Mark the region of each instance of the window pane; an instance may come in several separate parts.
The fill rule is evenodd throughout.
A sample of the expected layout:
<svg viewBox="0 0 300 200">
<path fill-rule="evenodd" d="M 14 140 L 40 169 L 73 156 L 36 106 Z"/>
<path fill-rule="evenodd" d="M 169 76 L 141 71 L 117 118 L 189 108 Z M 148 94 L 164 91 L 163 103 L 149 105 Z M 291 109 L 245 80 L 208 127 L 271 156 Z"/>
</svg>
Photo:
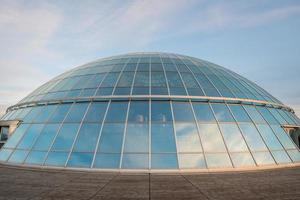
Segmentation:
<svg viewBox="0 0 300 200">
<path fill-rule="evenodd" d="M 176 123 L 176 129 L 177 147 L 179 152 L 201 152 L 202 150 L 201 146 L 197 129 L 195 124 L 193 123 Z"/>
<path fill-rule="evenodd" d="M 179 102 L 173 102 L 173 109 L 175 121 L 187 121 L 194 122 L 195 120 L 192 112 L 191 107 L 189 102 L 183 102 L 185 103 Z"/>
<path fill-rule="evenodd" d="M 0 152 L 0 161 L 6 161 L 9 157 L 13 150 L 7 149 L 2 148 Z"/>
<path fill-rule="evenodd" d="M 47 159 L 45 163 L 46 167 L 47 165 L 50 166 L 48 165 L 57 166 L 64 166 L 65 164 L 69 153 L 61 152 L 49 152 Z"/>
<path fill-rule="evenodd" d="M 69 151 L 73 143 L 75 136 L 76 136 L 79 125 L 80 124 L 63 124 L 56 138 L 52 147 L 52 150 L 62 150 Z"/>
<path fill-rule="evenodd" d="M 149 118 L 149 102 L 147 101 L 131 101 L 130 106 L 128 120 L 128 122 L 131 122 L 144 123 L 148 122 Z"/>
<path fill-rule="evenodd" d="M 289 150 L 287 151 L 289 155 L 293 161 L 294 162 L 299 162 L 300 160 L 300 152 L 297 150 Z"/>
<path fill-rule="evenodd" d="M 51 105 L 47 106 L 44 106 L 43 108 L 36 118 L 35 118 L 34 122 L 39 123 L 46 122 L 51 115 L 55 110 L 57 107 L 57 105 Z"/>
<path fill-rule="evenodd" d="M 226 150 L 221 134 L 216 124 L 199 124 L 199 130 L 201 138 L 203 145 L 204 151 L 211 152 L 225 152 Z"/>
<path fill-rule="evenodd" d="M 41 133 L 38 138 L 33 148 L 35 150 L 45 150 L 45 151 L 49 149 L 53 141 L 54 137 L 55 137 L 60 125 L 58 124 L 47 124 L 43 130 L 42 129 Z"/>
<path fill-rule="evenodd" d="M 181 73 L 181 75 L 186 87 L 189 88 L 199 88 L 197 89 L 201 90 L 199 87 L 199 86 L 193 75 L 190 73 Z"/>
<path fill-rule="evenodd" d="M 252 157 L 250 153 L 230 153 L 231 157 L 234 167 L 242 167 L 255 166 L 255 164 Z"/>
<path fill-rule="evenodd" d="M 20 150 L 15 150 L 11 156 L 10 155 L 9 162 L 19 163 L 23 163 L 23 162 L 25 159 L 28 153 L 28 151 Z"/>
<path fill-rule="evenodd" d="M 275 159 L 276 162 L 280 164 L 287 163 L 291 163 L 291 161 L 289 157 L 285 151 L 272 151 L 272 154 Z"/>
<path fill-rule="evenodd" d="M 227 153 L 220 153 L 216 154 L 208 153 L 207 152 L 206 157 L 208 168 L 221 168 L 232 167 L 229 157 Z"/>
<path fill-rule="evenodd" d="M 245 110 L 247 111 L 251 118 L 255 123 L 265 123 L 265 121 L 260 114 L 255 108 L 254 106 L 244 106 Z"/>
<path fill-rule="evenodd" d="M 149 73 L 147 72 L 136 72 L 134 84 L 135 87 L 149 87 Z"/>
<path fill-rule="evenodd" d="M 238 122 L 251 122 L 251 121 L 248 115 L 244 109 L 241 105 L 229 105 L 230 108 L 235 118 Z"/>
<path fill-rule="evenodd" d="M 192 104 L 194 109 L 195 114 L 198 122 L 214 122 L 216 121 L 213 115 L 213 113 L 210 108 L 210 106 L 206 103 L 193 102 Z"/>
<path fill-rule="evenodd" d="M 287 124 L 287 122 L 277 111 L 277 109 L 272 108 L 268 108 L 268 109 L 276 119 L 276 120 L 280 122 L 280 124 Z"/>
<path fill-rule="evenodd" d="M 30 125 L 31 124 L 21 124 L 14 132 L 8 141 L 5 143 L 4 148 L 15 148 L 23 136 Z"/>
<path fill-rule="evenodd" d="M 80 152 L 93 152 L 95 149 L 96 144 L 100 131 L 100 124 L 83 124 L 81 127 L 77 137 L 75 145 L 73 151 Z"/>
<path fill-rule="evenodd" d="M 149 168 L 148 154 L 125 154 L 123 155 L 122 168 L 125 169 L 145 169 Z"/>
<path fill-rule="evenodd" d="M 166 87 L 166 83 L 165 76 L 163 72 L 152 72 L 151 75 L 151 86 L 154 87 Z"/>
<path fill-rule="evenodd" d="M 44 126 L 43 124 L 32 124 L 28 130 L 26 132 L 18 146 L 19 149 L 30 149 L 34 143 L 36 139 L 39 135 L 41 131 Z"/>
<path fill-rule="evenodd" d="M 237 151 L 248 151 L 246 144 L 236 124 L 220 124 L 220 128 L 223 134 L 225 142 L 226 142 L 228 150 L 231 152 Z"/>
<path fill-rule="evenodd" d="M 203 154 L 179 154 L 179 156 L 180 168 L 185 169 L 196 169 L 206 168 L 205 160 Z"/>
<path fill-rule="evenodd" d="M 30 152 L 25 162 L 25 163 L 30 164 L 37 164 L 42 165 L 45 159 L 47 152 L 43 152 L 34 151 Z"/>
<path fill-rule="evenodd" d="M 291 139 L 281 126 L 277 125 L 271 125 L 271 127 L 279 140 L 284 147 L 284 148 L 289 149 L 294 149 L 296 148 L 294 144 Z"/>
<path fill-rule="evenodd" d="M 77 153 L 73 152 L 71 155 L 69 160 L 67 166 L 74 167 L 82 167 L 89 168 L 91 165 L 93 157 L 93 154 L 91 153 Z"/>
<path fill-rule="evenodd" d="M 104 124 L 100 139 L 99 147 L 98 148 L 98 152 L 116 153 L 120 153 L 121 151 L 123 138 L 124 130 L 124 124 Z"/>
<path fill-rule="evenodd" d="M 251 151 L 260 151 L 267 150 L 267 149 L 260 136 L 258 132 L 254 126 L 253 124 L 239 124 L 240 127 L 246 141 Z"/>
<path fill-rule="evenodd" d="M 33 107 L 32 109 L 26 116 L 23 120 L 23 122 L 31 122 L 36 118 L 37 114 L 39 114 L 42 108 L 41 106 L 37 107 Z"/>
<path fill-rule="evenodd" d="M 174 169 L 178 168 L 178 165 L 177 158 L 176 154 L 152 154 L 151 161 L 151 168 L 154 169 Z"/>
<path fill-rule="evenodd" d="M 148 144 L 149 138 L 149 129 L 148 124 L 133 124 L 131 123 L 127 125 L 126 135 L 124 148 L 124 152 L 148 152 L 149 150 L 149 142 Z"/>
<path fill-rule="evenodd" d="M 108 103 L 106 102 L 93 102 L 90 106 L 88 111 L 85 117 L 84 121 L 93 122 L 99 122 L 101 123 L 103 119 Z"/>
<path fill-rule="evenodd" d="M 260 165 L 266 165 L 275 164 L 273 159 L 270 153 L 268 152 L 254 152 L 252 153 L 254 157 L 254 160 L 255 158 L 257 164 Z"/>
<path fill-rule="evenodd" d="M 176 152 L 176 147 L 174 133 L 173 125 L 172 123 L 162 124 L 156 124 L 152 123 L 151 128 L 151 149 L 153 153 L 173 152 Z"/>
<path fill-rule="evenodd" d="M 133 80 L 134 76 L 134 72 L 123 72 L 121 75 L 121 76 L 118 82 L 117 87 L 131 87 Z"/>
<path fill-rule="evenodd" d="M 227 122 L 227 121 L 231 122 L 235 121 L 234 120 L 226 105 L 224 104 L 211 104 L 212 107 L 216 117 L 218 121 L 222 121 Z"/>
<path fill-rule="evenodd" d="M 101 84 L 101 87 L 114 87 L 117 80 L 119 76 L 119 73 L 115 73 L 109 72 L 111 73 L 108 73 Z"/>
<path fill-rule="evenodd" d="M 277 120 L 273 117 L 273 115 L 266 109 L 268 108 L 262 107 L 257 107 L 258 110 L 262 115 L 266 121 L 270 124 L 278 124 Z"/>
<path fill-rule="evenodd" d="M 62 122 L 65 117 L 65 116 L 68 112 L 72 104 L 61 104 L 63 105 L 58 105 L 57 109 L 54 112 L 48 121 L 49 122 Z"/>
<path fill-rule="evenodd" d="M 273 132 L 271 128 L 267 125 L 257 125 L 257 127 L 263 138 L 265 142 L 271 151 L 272 150 L 278 150 L 283 149 L 281 145 L 276 137 Z"/>
<path fill-rule="evenodd" d="M 168 82 L 170 88 L 182 88 L 184 87 L 180 77 L 178 73 L 179 72 L 166 72 L 166 74 Z"/>
<path fill-rule="evenodd" d="M 113 169 L 119 168 L 120 158 L 120 154 L 109 154 L 97 153 L 94 164 L 94 168 L 108 168 L 106 169 L 115 168 Z"/>
<path fill-rule="evenodd" d="M 151 118 L 152 122 L 167 122 L 172 121 L 172 116 L 170 106 L 170 102 L 168 101 L 152 101 L 151 104 Z"/>
<path fill-rule="evenodd" d="M 88 106 L 90 104 L 88 103 L 75 103 L 77 104 L 73 104 L 73 105 L 65 120 L 65 122 L 81 122 Z"/>
<path fill-rule="evenodd" d="M 106 118 L 105 122 L 121 122 L 125 121 L 126 117 L 127 110 L 128 104 L 127 102 L 111 102 L 109 108 Z"/>
</svg>

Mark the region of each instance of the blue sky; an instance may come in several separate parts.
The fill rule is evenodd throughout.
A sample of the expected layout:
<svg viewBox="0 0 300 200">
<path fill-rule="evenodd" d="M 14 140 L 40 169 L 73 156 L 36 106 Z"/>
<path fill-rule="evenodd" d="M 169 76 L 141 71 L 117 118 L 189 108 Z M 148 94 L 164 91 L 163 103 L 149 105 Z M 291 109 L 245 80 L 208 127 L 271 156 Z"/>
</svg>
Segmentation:
<svg viewBox="0 0 300 200">
<path fill-rule="evenodd" d="M 300 114 L 300 1 L 277 0 L 237 0 L 227 1 L 205 0 L 192 0 L 106 1 L 74 1 L 29 1 L 4 1 L 0 0 L 0 74 L 1 78 L 0 89 L 0 111 L 15 103 L 43 83 L 66 70 L 98 58 L 129 52 L 144 51 L 163 51 L 184 54 L 204 59 L 228 68 L 250 79 L 293 108 Z"/>
</svg>

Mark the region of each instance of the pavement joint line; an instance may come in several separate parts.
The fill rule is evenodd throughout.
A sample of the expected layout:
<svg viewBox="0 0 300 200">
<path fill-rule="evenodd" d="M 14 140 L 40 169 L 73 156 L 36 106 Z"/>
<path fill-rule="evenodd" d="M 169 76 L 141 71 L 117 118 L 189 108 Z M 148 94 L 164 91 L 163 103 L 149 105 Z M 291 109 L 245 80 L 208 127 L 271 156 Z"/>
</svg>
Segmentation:
<svg viewBox="0 0 300 200">
<path fill-rule="evenodd" d="M 182 177 L 194 187 L 201 193 L 199 194 L 201 194 L 206 197 L 206 199 L 210 200 L 211 198 L 206 194 L 197 186 L 193 183 L 187 178 L 182 174 L 181 175 Z"/>
</svg>

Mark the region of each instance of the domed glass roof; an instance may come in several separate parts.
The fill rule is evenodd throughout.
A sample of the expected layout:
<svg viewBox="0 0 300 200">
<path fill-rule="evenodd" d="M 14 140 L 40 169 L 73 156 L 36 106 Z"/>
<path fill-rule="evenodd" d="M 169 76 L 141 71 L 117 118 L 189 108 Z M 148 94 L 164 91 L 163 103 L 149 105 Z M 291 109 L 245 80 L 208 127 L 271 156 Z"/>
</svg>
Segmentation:
<svg viewBox="0 0 300 200">
<path fill-rule="evenodd" d="M 133 53 L 101 59 L 73 69 L 51 80 L 37 89 L 17 104 L 9 108 L 2 121 L 19 120 L 19 125 L 0 152 L 0 161 L 4 163 L 32 166 L 50 166 L 72 168 L 83 168 L 109 170 L 203 170 L 218 168 L 235 168 L 290 164 L 300 162 L 299 150 L 286 131 L 285 127 L 298 127 L 300 122 L 293 111 L 257 85 L 229 70 L 206 61 L 182 55 L 163 53 Z"/>
</svg>

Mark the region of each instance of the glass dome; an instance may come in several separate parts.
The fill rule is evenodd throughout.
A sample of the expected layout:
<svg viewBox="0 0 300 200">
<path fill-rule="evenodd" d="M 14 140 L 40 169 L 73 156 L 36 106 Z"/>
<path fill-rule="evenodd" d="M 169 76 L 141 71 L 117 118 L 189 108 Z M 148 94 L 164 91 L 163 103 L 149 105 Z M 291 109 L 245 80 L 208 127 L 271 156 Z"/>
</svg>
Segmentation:
<svg viewBox="0 0 300 200">
<path fill-rule="evenodd" d="M 291 109 L 283 104 L 256 84 L 225 68 L 200 59 L 176 54 L 164 53 L 132 53 L 98 60 L 73 69 L 51 80 L 34 91 L 18 103 L 8 109 L 6 114 L 2 117 L 1 121 L 19 120 L 19 125 L 0 152 L 0 162 L 28 166 L 34 166 L 112 170 L 169 170 L 180 171 L 185 170 L 230 169 L 248 167 L 273 166 L 300 163 L 300 154 L 297 146 L 286 131 L 285 127 L 299 127 L 300 121 Z"/>
</svg>

